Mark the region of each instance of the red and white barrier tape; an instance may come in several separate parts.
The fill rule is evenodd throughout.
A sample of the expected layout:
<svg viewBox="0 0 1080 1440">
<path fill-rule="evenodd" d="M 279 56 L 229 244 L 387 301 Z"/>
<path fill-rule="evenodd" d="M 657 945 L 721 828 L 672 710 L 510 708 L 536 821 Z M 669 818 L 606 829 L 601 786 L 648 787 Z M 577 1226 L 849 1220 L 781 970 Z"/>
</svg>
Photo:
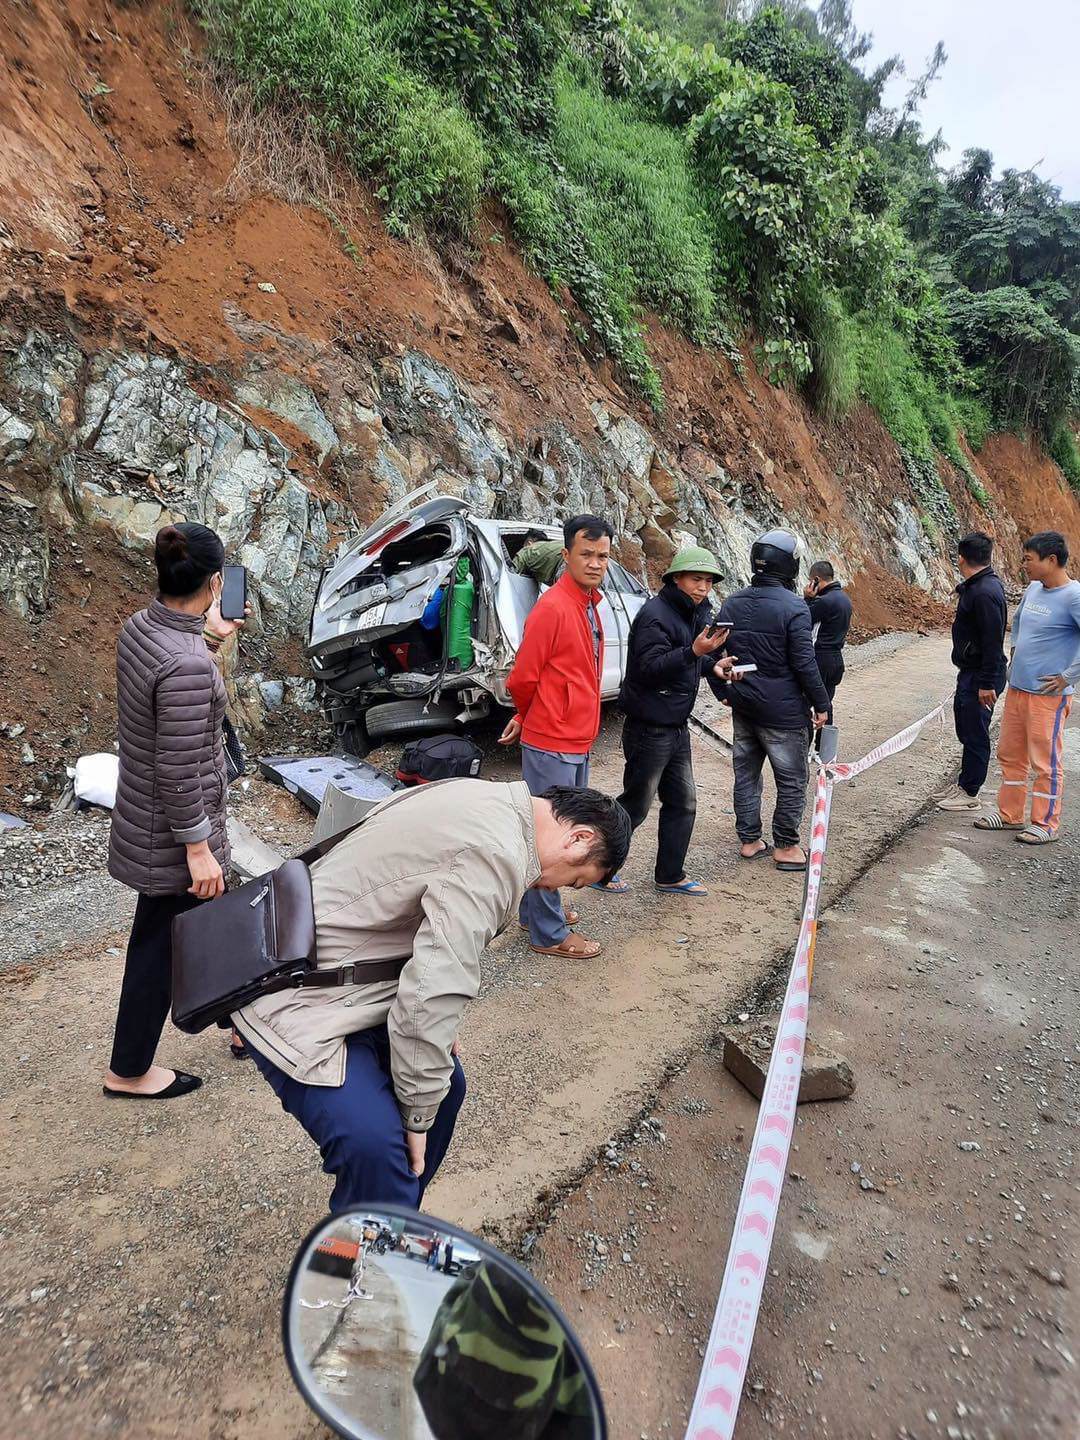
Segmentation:
<svg viewBox="0 0 1080 1440">
<path fill-rule="evenodd" d="M 925 716 L 881 744 L 859 760 L 850 764 L 834 763 L 829 768 L 836 780 L 848 780 L 872 767 L 881 761 L 909 747 L 927 724 L 943 714 L 950 702 L 947 698 Z"/>
<path fill-rule="evenodd" d="M 794 1126 L 806 1038 L 809 996 L 817 929 L 817 915 L 834 780 L 847 780 L 910 746 L 926 725 L 944 712 L 947 701 L 854 763 L 819 765 L 815 788 L 804 911 L 737 1210 L 723 1280 L 685 1440 L 732 1440 L 767 1270 Z"/>
</svg>

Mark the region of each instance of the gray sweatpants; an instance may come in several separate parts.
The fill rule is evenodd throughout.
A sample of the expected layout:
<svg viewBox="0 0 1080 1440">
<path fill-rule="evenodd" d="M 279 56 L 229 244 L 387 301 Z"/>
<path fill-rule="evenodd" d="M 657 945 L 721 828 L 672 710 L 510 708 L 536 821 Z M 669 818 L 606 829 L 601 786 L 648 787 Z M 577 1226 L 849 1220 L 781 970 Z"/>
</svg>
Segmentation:
<svg viewBox="0 0 1080 1440">
<path fill-rule="evenodd" d="M 555 785 L 582 788 L 588 786 L 589 764 L 588 757 L 581 763 L 568 763 L 555 754 L 522 745 L 522 776 L 533 796 L 540 796 L 549 788 Z M 520 906 L 519 915 L 521 922 L 528 926 L 531 944 L 544 948 L 561 944 L 569 932 L 564 916 L 562 901 L 558 891 L 532 889 L 525 892 Z"/>
<path fill-rule="evenodd" d="M 777 793 L 772 825 L 774 843 L 778 849 L 799 844 L 801 824 L 805 808 L 809 770 L 808 754 L 810 739 L 810 729 L 788 730 L 754 724 L 737 713 L 733 714 L 734 734 L 734 802 L 737 835 L 744 844 L 755 842 L 762 837 L 761 799 L 762 795 L 762 768 L 767 757 L 773 771 Z"/>
</svg>

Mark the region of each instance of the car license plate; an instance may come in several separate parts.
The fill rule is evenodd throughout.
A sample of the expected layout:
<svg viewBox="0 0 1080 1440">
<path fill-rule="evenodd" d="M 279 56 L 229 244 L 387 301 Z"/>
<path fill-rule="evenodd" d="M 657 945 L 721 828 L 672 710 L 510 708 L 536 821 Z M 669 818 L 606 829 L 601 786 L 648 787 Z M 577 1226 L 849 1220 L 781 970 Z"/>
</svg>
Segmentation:
<svg viewBox="0 0 1080 1440">
<path fill-rule="evenodd" d="M 386 601 L 373 606 L 361 615 L 357 623 L 357 629 L 362 630 L 377 628 L 383 623 L 387 606 Z"/>
</svg>

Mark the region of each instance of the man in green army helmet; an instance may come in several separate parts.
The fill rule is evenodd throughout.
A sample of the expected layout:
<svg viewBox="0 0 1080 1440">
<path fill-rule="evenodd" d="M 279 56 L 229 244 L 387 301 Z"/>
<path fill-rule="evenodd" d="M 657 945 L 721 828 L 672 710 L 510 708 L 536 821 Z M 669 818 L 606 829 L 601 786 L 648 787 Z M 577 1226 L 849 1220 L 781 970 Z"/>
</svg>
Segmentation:
<svg viewBox="0 0 1080 1440">
<path fill-rule="evenodd" d="M 703 676 L 720 696 L 722 682 L 732 678 L 733 657 L 721 656 L 729 631 L 712 626 L 711 590 L 723 574 L 714 553 L 697 545 L 679 550 L 664 573 L 662 589 L 643 606 L 631 627 L 626 673 L 619 697 L 625 716 L 622 741 L 625 763 L 621 803 L 635 829 L 646 819 L 655 797 L 659 796 L 658 844 L 654 875 L 657 891 L 703 897 L 707 887 L 686 874 L 685 862 L 695 820 L 696 798 L 688 723 Z M 600 888 L 618 894 L 629 888 L 618 875 Z"/>
<path fill-rule="evenodd" d="M 434 1440 L 593 1440 L 598 1430 L 590 1387 L 574 1353 L 573 1344 L 556 1314 L 508 1269 L 482 1262 L 456 1282 L 441 1302 L 412 1381 Z"/>
</svg>

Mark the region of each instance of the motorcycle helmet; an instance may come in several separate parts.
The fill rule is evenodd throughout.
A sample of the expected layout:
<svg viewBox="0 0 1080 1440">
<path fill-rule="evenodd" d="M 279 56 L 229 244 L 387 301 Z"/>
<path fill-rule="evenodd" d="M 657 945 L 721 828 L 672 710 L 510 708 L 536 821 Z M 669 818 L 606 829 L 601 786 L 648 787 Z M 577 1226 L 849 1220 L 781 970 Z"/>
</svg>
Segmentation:
<svg viewBox="0 0 1080 1440">
<path fill-rule="evenodd" d="M 776 578 L 787 584 L 793 584 L 799 574 L 804 548 L 800 539 L 792 533 L 782 529 L 775 529 L 764 533 L 752 544 L 750 555 L 753 574 Z"/>
</svg>

